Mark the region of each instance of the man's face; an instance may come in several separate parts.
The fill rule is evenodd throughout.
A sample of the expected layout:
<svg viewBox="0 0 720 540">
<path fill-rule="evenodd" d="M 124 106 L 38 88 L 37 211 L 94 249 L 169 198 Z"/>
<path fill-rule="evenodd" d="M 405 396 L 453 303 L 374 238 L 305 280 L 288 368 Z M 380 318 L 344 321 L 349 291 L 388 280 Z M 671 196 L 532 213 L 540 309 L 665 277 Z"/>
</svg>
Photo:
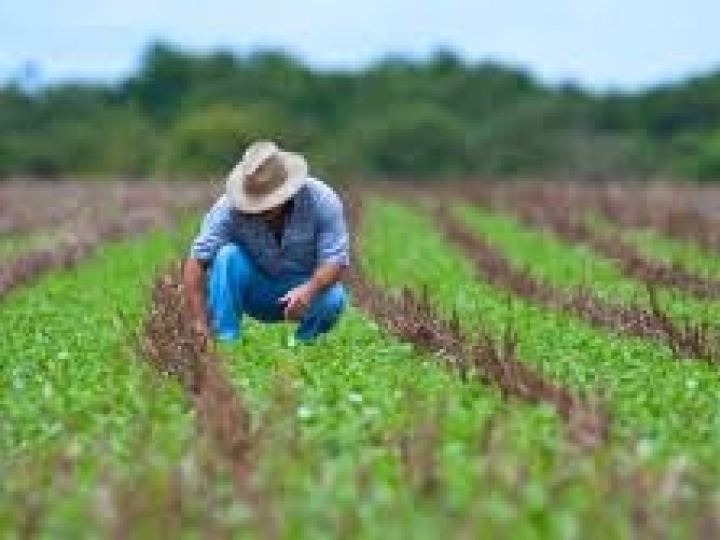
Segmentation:
<svg viewBox="0 0 720 540">
<path fill-rule="evenodd" d="M 278 220 L 282 216 L 285 206 L 284 204 L 279 206 L 269 209 L 260 213 L 259 215 L 264 221 L 269 222 L 274 222 Z"/>
</svg>

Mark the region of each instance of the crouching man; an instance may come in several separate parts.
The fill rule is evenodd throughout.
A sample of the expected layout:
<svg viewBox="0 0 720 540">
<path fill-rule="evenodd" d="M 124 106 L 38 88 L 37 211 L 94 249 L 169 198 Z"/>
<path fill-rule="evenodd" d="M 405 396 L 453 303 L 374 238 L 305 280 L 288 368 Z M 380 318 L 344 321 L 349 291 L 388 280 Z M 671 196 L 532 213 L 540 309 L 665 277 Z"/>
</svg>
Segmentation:
<svg viewBox="0 0 720 540">
<path fill-rule="evenodd" d="M 184 279 L 189 308 L 197 330 L 207 338 L 213 336 L 223 341 L 235 341 L 242 335 L 242 317 L 246 314 L 262 322 L 297 321 L 296 338 L 303 342 L 310 342 L 333 328 L 346 304 L 346 291 L 341 281 L 349 262 L 348 232 L 341 201 L 332 188 L 316 179 L 308 177 L 308 165 L 302 156 L 283 151 L 271 142 L 256 142 L 250 146 L 227 178 L 225 192 L 208 212 L 192 245 L 184 270 Z"/>
</svg>

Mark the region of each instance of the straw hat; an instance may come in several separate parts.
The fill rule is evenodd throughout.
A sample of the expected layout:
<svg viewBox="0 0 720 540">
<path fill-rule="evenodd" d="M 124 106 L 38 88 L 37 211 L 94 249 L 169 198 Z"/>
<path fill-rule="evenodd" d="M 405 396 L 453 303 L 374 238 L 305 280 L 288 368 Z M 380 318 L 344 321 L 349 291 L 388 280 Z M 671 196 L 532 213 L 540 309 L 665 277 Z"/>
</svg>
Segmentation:
<svg viewBox="0 0 720 540">
<path fill-rule="evenodd" d="M 308 175 L 308 164 L 303 156 L 280 150 L 274 142 L 260 141 L 251 144 L 240 161 L 229 174 L 226 183 L 226 192 L 229 199 L 240 212 L 253 214 L 262 212 L 281 205 L 295 195 L 304 184 Z"/>
</svg>

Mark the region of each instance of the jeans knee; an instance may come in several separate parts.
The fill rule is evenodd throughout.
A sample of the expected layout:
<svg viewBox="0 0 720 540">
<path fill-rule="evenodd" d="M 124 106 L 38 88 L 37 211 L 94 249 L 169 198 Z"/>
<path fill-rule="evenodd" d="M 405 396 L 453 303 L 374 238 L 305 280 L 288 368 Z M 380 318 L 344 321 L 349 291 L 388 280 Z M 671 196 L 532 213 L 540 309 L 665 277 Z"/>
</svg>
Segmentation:
<svg viewBox="0 0 720 540">
<path fill-rule="evenodd" d="M 304 342 L 310 342 L 320 335 L 330 331 L 336 324 L 346 304 L 346 293 L 344 288 L 340 283 L 323 292 L 313 303 L 300 324 L 297 331 L 297 337 Z"/>
<path fill-rule="evenodd" d="M 213 264 L 226 264 L 235 262 L 239 258 L 243 258 L 243 254 L 240 248 L 236 244 L 228 243 L 220 247 L 216 253 L 215 258 L 214 256 Z"/>
<path fill-rule="evenodd" d="M 217 277 L 224 276 L 223 279 L 230 279 L 231 283 L 239 284 L 247 281 L 251 275 L 252 265 L 244 250 L 236 244 L 229 243 L 222 246 L 217 252 L 211 266 L 212 272 Z"/>
<path fill-rule="evenodd" d="M 249 260 L 243 249 L 237 245 L 232 243 L 228 243 L 220 247 L 217 252 L 213 261 L 213 265 L 224 266 L 230 266 L 234 268 L 249 268 L 250 264 Z"/>
</svg>

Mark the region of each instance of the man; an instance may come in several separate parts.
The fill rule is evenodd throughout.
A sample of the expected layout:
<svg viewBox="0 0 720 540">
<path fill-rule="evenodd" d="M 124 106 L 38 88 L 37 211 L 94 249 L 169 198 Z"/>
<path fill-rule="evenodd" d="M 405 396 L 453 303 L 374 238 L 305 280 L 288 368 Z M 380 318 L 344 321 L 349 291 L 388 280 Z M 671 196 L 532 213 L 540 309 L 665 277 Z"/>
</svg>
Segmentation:
<svg viewBox="0 0 720 540">
<path fill-rule="evenodd" d="M 243 313 L 264 322 L 297 321 L 296 337 L 299 341 L 310 342 L 334 326 L 345 306 L 346 292 L 341 280 L 349 262 L 348 234 L 341 200 L 331 188 L 317 179 L 308 177 L 308 165 L 302 156 L 280 150 L 273 142 L 252 143 L 226 180 L 226 192 L 209 211 L 193 244 L 184 271 L 185 287 L 190 310 L 198 332 L 207 337 L 213 335 L 223 341 L 234 341 L 241 337 Z"/>
</svg>

